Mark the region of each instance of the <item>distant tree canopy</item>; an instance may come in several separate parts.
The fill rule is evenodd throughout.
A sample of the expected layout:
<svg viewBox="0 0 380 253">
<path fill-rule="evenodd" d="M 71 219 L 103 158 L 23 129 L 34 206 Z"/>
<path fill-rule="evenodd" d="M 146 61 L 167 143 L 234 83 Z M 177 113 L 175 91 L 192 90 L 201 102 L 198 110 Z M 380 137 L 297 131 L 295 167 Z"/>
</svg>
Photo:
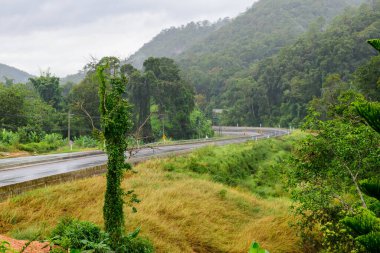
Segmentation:
<svg viewBox="0 0 380 253">
<path fill-rule="evenodd" d="M 248 69 L 241 71 L 236 71 L 234 66 L 211 69 L 207 75 L 189 71 L 190 79 L 197 83 L 197 92 L 205 93 L 210 102 L 206 108 L 208 112 L 212 108 L 226 108 L 222 124 L 229 125 L 257 125 L 261 123 L 267 125 L 298 125 L 306 115 L 308 103 L 314 98 L 324 96 L 327 100 L 327 95 L 332 89 L 331 85 L 339 89 L 356 89 L 362 92 L 369 100 L 377 100 L 379 96 L 379 73 L 380 65 L 379 56 L 374 57 L 376 54 L 365 41 L 370 38 L 380 34 L 380 4 L 372 6 L 364 4 L 360 8 L 347 10 L 337 18 L 326 28 L 321 24 L 316 23 L 293 44 L 285 47 L 276 54 L 251 65 Z M 334 84 L 337 75 L 345 85 Z M 223 74 L 229 71 L 236 73 L 230 77 Z"/>
<path fill-rule="evenodd" d="M 59 78 L 51 75 L 48 71 L 47 73 L 38 77 L 33 78 L 29 78 L 29 80 L 45 102 L 52 105 L 54 108 L 58 109 L 62 106 L 61 104 L 62 100 L 61 91 L 62 93 L 61 88 L 59 85 Z"/>
<path fill-rule="evenodd" d="M 301 0 L 261 0 L 236 18 L 225 22 L 216 30 L 211 29 L 202 38 L 197 36 L 190 26 L 182 28 L 172 28 L 165 31 L 148 43 L 132 57 L 131 62 L 137 56 L 141 58 L 151 55 L 169 55 L 179 62 L 181 73 L 195 88 L 196 95 L 205 98 L 206 103 L 201 108 L 211 118 L 212 109 L 221 108 L 225 110 L 221 123 L 227 125 L 292 125 L 299 125 L 307 112 L 307 104 L 315 97 L 321 97 L 328 76 L 336 74 L 351 88 L 359 89 L 369 98 L 375 100 L 378 95 L 377 82 L 377 59 L 367 62 L 374 54 L 363 41 L 373 37 L 380 32 L 378 23 L 380 0 L 375 0 L 370 3 L 359 0 L 325 0 L 321 1 Z M 184 47 L 181 53 L 174 52 L 181 45 L 183 38 L 187 37 L 192 33 L 195 41 L 193 45 Z M 358 73 L 359 78 L 355 81 L 354 73 L 361 65 L 363 73 Z M 359 7 L 359 3 L 366 3 Z"/>
<path fill-rule="evenodd" d="M 62 121 L 61 114 L 55 110 L 52 106 L 43 101 L 32 87 L 29 87 L 24 84 L 13 84 L 9 86 L 0 83 L 0 128 L 8 129 L 14 131 L 23 128 L 37 133 L 48 132 L 61 132 L 61 123 Z"/>
<path fill-rule="evenodd" d="M 128 79 L 126 90 L 126 95 L 133 108 L 134 129 L 137 136 L 147 142 L 160 138 L 163 134 L 161 125 L 164 125 L 165 134 L 176 139 L 187 138 L 191 138 L 196 130 L 191 129 L 190 119 L 190 115 L 194 108 L 194 92 L 192 87 L 181 78 L 179 68 L 172 59 L 166 58 L 150 58 L 144 62 L 144 69 L 140 71 L 129 64 L 122 65 L 120 69 Z M 99 85 L 93 70 L 89 70 L 85 79 L 80 83 L 72 88 L 69 95 L 69 99 L 73 113 L 81 115 L 81 119 L 78 119 L 75 124 L 83 124 L 89 129 L 93 127 L 98 128 L 100 123 L 98 109 L 99 101 L 97 93 L 97 89 Z M 161 121 L 159 125 L 155 124 L 155 129 L 152 129 L 151 120 L 156 122 Z"/>
</svg>

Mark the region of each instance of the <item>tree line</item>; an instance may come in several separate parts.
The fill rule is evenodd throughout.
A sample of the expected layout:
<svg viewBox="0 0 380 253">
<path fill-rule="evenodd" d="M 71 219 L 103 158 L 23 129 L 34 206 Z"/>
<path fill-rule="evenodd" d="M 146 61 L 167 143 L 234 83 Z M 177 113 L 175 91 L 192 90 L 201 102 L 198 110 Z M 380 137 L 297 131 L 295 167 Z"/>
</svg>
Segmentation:
<svg viewBox="0 0 380 253">
<path fill-rule="evenodd" d="M 85 79 L 78 84 L 70 83 L 59 85 L 59 78 L 47 72 L 38 77 L 30 78 L 26 84 L 19 84 L 9 80 L 5 83 L 0 83 L 0 129 L 16 132 L 20 143 L 41 142 L 46 134 L 56 133 L 67 139 L 69 127 L 71 139 L 85 135 L 92 135 L 95 129 L 100 129 L 99 98 L 98 94 L 99 82 L 96 76 L 95 66 L 98 62 L 88 64 Z M 128 64 L 122 64 L 122 70 L 128 80 L 125 96 L 131 104 L 133 127 L 135 137 L 144 142 L 149 142 L 161 139 L 164 135 L 168 138 L 177 139 L 185 139 L 212 136 L 211 122 L 205 116 L 196 105 L 192 86 L 181 77 L 179 67 L 170 58 L 150 58 L 144 62 L 144 70 L 139 70 Z M 120 62 L 117 58 L 109 57 L 115 61 Z"/>
</svg>

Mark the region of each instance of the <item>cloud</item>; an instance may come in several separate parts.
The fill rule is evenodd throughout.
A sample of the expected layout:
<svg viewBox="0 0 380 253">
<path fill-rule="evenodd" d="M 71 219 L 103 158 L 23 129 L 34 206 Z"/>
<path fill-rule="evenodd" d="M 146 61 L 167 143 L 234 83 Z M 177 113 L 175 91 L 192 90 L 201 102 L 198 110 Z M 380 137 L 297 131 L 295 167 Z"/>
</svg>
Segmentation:
<svg viewBox="0 0 380 253">
<path fill-rule="evenodd" d="M 1 7 L 0 12 L 0 62 L 23 69 L 33 74 L 39 74 L 39 70 L 46 70 L 49 66 L 53 73 L 62 76 L 73 73 L 80 69 L 94 56 L 99 58 L 105 55 L 114 55 L 124 58 L 131 54 L 162 30 L 162 29 L 204 19 L 214 20 L 228 16 L 235 16 L 251 5 L 253 0 L 194 0 L 190 1 L 160 0 L 35 0 L 0 0 Z"/>
</svg>

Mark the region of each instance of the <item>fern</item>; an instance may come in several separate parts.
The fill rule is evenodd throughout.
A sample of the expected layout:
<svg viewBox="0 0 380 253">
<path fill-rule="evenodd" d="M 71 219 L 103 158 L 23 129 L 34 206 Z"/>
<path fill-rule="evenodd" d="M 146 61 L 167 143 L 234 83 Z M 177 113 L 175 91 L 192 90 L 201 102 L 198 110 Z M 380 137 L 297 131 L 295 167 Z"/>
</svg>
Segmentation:
<svg viewBox="0 0 380 253">
<path fill-rule="evenodd" d="M 370 39 L 372 40 L 368 40 L 368 43 L 372 46 L 378 51 L 380 52 L 380 39 Z"/>
</svg>

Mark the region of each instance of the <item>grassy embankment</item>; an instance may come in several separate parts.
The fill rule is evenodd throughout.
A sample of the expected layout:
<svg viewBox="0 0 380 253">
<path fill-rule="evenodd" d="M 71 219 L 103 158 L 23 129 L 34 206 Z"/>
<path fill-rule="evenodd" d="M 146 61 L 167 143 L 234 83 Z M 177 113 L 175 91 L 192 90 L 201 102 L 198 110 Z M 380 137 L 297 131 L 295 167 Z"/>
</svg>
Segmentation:
<svg viewBox="0 0 380 253">
<path fill-rule="evenodd" d="M 187 156 L 153 160 L 138 165 L 135 169 L 139 172 L 126 174 L 123 184 L 126 189 L 135 189 L 142 201 L 137 207 L 139 212 L 133 214 L 126 208 L 128 231 L 142 225 L 142 235 L 152 240 L 158 252 L 246 252 L 253 239 L 272 252 L 300 252 L 296 244 L 298 240 L 293 229 L 287 225 L 292 220 L 288 208 L 290 203 L 282 186 L 281 180 L 282 160 L 288 156 L 292 141 L 300 136 L 296 135 L 282 140 L 265 140 L 260 142 L 214 148 L 210 147 L 201 149 Z M 38 234 L 44 239 L 62 217 L 69 216 L 102 224 L 102 213 L 103 195 L 105 188 L 105 176 L 100 176 L 36 190 L 24 194 L 0 204 L 0 232 L 21 239 L 29 239 Z"/>
</svg>

